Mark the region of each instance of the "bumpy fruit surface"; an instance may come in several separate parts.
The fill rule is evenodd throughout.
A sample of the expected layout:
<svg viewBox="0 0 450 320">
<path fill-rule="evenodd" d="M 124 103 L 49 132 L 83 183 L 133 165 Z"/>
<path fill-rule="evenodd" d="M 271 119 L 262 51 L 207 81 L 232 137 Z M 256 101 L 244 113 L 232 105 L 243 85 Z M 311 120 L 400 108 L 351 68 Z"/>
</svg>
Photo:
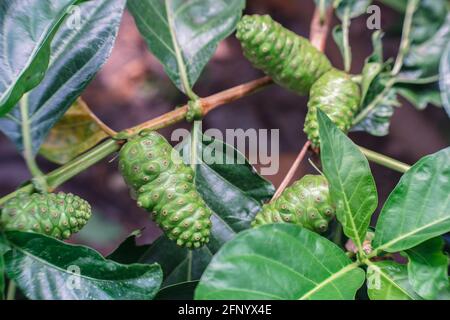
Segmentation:
<svg viewBox="0 0 450 320">
<path fill-rule="evenodd" d="M 89 203 L 77 196 L 60 192 L 56 194 L 52 193 L 46 194 L 20 194 L 6 203 L 2 211 L 0 222 L 1 227 L 5 230 L 10 231 L 14 230 L 41 233 L 60 239 L 67 239 L 74 233 L 78 232 L 87 222 L 91 216 L 91 207 Z"/>
<path fill-rule="evenodd" d="M 155 132 L 146 132 L 135 138 L 130 139 L 124 146 L 120 153 L 119 167 L 126 182 L 132 190 L 132 194 L 137 200 L 137 205 L 154 214 L 153 218 L 164 231 L 170 240 L 174 240 L 180 246 L 191 248 L 196 248 L 200 247 L 209 241 L 209 237 L 211 225 L 210 217 L 212 213 L 196 190 L 194 183 L 194 174 L 192 168 L 183 164 L 180 156 L 162 136 Z"/>
<path fill-rule="evenodd" d="M 330 118 L 342 131 L 346 132 L 351 128 L 353 119 L 359 108 L 361 97 L 359 87 L 356 83 L 352 81 L 350 77 L 347 73 L 334 69 L 332 69 L 319 78 L 313 85 L 310 92 L 310 96 L 308 104 L 308 111 L 305 122 L 304 130 L 312 144 L 315 148 L 319 146 L 319 131 L 317 119 L 317 108 L 319 108 L 327 114 Z"/>
<path fill-rule="evenodd" d="M 327 179 L 320 175 L 305 175 L 301 180 L 297 181 L 291 186 L 285 189 L 278 199 L 268 204 L 264 205 L 262 210 L 256 216 L 251 225 L 255 227 L 267 224 L 276 223 L 292 223 L 320 233 L 325 232 L 328 228 L 329 222 L 333 219 L 335 211 L 330 199 Z"/>
<path fill-rule="evenodd" d="M 302 95 L 306 95 L 315 81 L 326 72 L 332 68 L 331 64 L 325 55 L 319 51 L 306 39 L 285 28 L 275 21 L 268 15 L 253 15 L 249 16 L 244 16 L 238 24 L 236 37 L 240 40 L 245 55 L 253 64 L 257 68 L 263 70 L 266 74 L 270 75 L 275 82 Z"/>
</svg>

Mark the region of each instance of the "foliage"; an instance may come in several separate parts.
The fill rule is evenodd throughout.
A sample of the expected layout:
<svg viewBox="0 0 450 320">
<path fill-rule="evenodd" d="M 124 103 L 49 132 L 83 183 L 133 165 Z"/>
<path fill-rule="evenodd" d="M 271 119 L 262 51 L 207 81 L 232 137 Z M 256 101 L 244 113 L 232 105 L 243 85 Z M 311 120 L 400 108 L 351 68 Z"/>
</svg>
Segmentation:
<svg viewBox="0 0 450 320">
<path fill-rule="evenodd" d="M 351 300 L 364 295 L 373 300 L 391 300 L 450 299 L 447 250 L 443 240 L 450 229 L 450 147 L 425 156 L 406 171 L 384 204 L 379 204 L 377 187 L 367 159 L 391 168 L 396 160 L 364 151 L 346 135 L 347 131 L 364 131 L 375 136 L 388 136 L 390 123 L 400 94 L 421 110 L 429 104 L 442 105 L 450 116 L 450 12 L 445 0 L 383 0 L 404 16 L 402 40 L 396 59 L 383 57 L 383 31 L 372 33 L 372 51 L 359 74 L 350 74 L 352 56 L 349 32 L 352 20 L 364 14 L 372 0 L 316 0 L 322 23 L 326 23 L 325 9 L 332 6 L 339 21 L 332 34 L 342 54 L 345 72 L 333 68 L 327 57 L 308 40 L 287 29 L 267 15 L 242 16 L 245 0 L 172 0 L 60 1 L 4 0 L 0 4 L 0 129 L 22 151 L 33 179 L 14 192 L 0 199 L 0 298 L 4 298 L 7 282 L 14 297 L 13 282 L 27 299 L 252 299 Z M 218 45 L 235 30 L 245 56 L 279 85 L 301 95 L 309 95 L 308 112 L 304 127 L 312 146 L 310 152 L 320 152 L 319 175 L 306 177 L 294 183 L 272 201 L 274 186 L 258 174 L 243 154 L 230 145 L 203 133 L 199 120 L 193 123 L 190 136 L 174 148 L 155 131 L 142 129 L 158 129 L 183 119 L 201 119 L 210 109 L 248 94 L 263 86 L 258 81 L 214 95 L 212 99 L 198 97 L 193 88 Z M 169 78 L 189 99 L 186 106 L 161 117 L 157 124 L 151 121 L 117 134 L 100 121 L 80 98 L 83 91 L 109 57 L 126 5 L 149 49 L 162 64 Z M 91 214 L 90 204 L 71 194 L 55 194 L 50 191 L 120 148 L 119 168 L 139 206 L 150 212 L 165 234 L 150 244 L 136 245 L 137 230 L 106 258 L 88 247 L 68 244 L 55 238 L 67 238 L 83 226 Z M 62 166 L 50 173 L 40 175 L 34 158 L 38 153 Z M 373 215 L 378 206 L 383 208 L 372 226 Z M 349 242 L 343 247 L 340 229 Z"/>
</svg>

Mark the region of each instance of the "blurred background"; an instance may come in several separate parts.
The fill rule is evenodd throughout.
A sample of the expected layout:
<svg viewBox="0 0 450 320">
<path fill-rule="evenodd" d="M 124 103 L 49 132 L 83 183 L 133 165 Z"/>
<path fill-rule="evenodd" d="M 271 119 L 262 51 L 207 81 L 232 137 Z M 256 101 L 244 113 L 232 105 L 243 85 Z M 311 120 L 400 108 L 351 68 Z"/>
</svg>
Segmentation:
<svg viewBox="0 0 450 320">
<path fill-rule="evenodd" d="M 112 56 L 83 94 L 83 98 L 94 112 L 111 127 L 118 131 L 162 114 L 186 102 L 186 98 L 173 86 L 157 60 L 151 55 L 136 28 L 132 17 L 127 12 L 123 20 Z M 140 241 L 146 243 L 150 242 L 160 235 L 160 231 L 128 195 L 128 191 L 117 169 L 117 161 L 111 156 L 65 184 L 61 190 L 77 194 L 89 201 L 93 206 L 95 214 L 85 229 L 71 241 L 90 245 L 104 254 L 110 253 L 132 230 L 145 228 Z M 303 129 L 307 99 L 273 85 L 266 89 L 229 105 L 222 106 L 208 114 L 204 120 L 203 129 L 216 128 L 221 130 L 239 128 L 280 129 L 280 169 L 277 175 L 267 177 L 276 187 L 280 183 L 306 139 Z M 419 111 L 402 99 L 403 107 L 396 110 L 392 123 L 389 136 L 379 138 L 363 133 L 352 133 L 351 137 L 360 145 L 412 164 L 425 155 L 435 152 L 449 145 L 450 133 L 447 115 L 442 109 L 430 106 L 423 111 Z M 220 44 L 215 55 L 205 69 L 194 90 L 201 96 L 206 96 L 257 78 L 263 75 L 244 58 L 238 41 L 232 36 Z M 309 36 L 309 27 L 314 8 L 313 0 L 248 0 L 247 13 L 268 14 L 288 28 L 305 37 Z M 0 195 L 5 195 L 30 178 L 23 160 L 11 142 L 0 134 Z M 366 28 L 366 15 L 352 21 L 350 35 L 353 57 L 352 73 L 360 73 L 366 56 L 372 52 L 371 41 L 371 31 Z M 381 8 L 382 29 L 386 31 L 384 41 L 385 57 L 395 57 L 400 39 L 402 17 L 395 11 L 378 3 Z M 381 205 L 399 180 L 400 174 L 380 166 L 371 164 L 377 184 Z M 326 52 L 335 67 L 342 68 L 341 56 L 333 40 L 329 35 Z M 297 178 L 315 170 L 305 160 L 297 173 Z M 57 166 L 41 158 L 38 162 L 44 171 L 51 171 Z M 190 128 L 186 122 L 161 130 L 167 137 L 174 128 L 181 127 Z M 338 23 L 336 17 L 333 25 Z"/>
</svg>

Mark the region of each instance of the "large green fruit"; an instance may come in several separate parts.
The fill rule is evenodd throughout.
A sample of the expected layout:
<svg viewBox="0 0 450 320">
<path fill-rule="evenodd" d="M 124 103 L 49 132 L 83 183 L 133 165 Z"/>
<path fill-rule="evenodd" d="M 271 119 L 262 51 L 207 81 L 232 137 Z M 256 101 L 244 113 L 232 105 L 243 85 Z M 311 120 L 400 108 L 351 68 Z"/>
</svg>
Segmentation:
<svg viewBox="0 0 450 320">
<path fill-rule="evenodd" d="M 317 118 L 317 108 L 319 108 L 327 114 L 330 118 L 342 131 L 347 132 L 352 126 L 353 119 L 359 108 L 361 96 L 359 86 L 353 81 L 347 73 L 340 71 L 336 69 L 332 69 L 319 78 L 313 85 L 310 92 L 310 97 L 308 103 L 308 111 L 305 122 L 304 130 L 312 144 L 315 148 L 319 146 L 319 134 Z"/>
<path fill-rule="evenodd" d="M 91 215 L 91 207 L 89 203 L 77 196 L 60 192 L 57 194 L 52 193 L 46 194 L 36 194 L 29 195 L 23 193 L 7 202 L 3 207 L 0 222 L 2 229 L 9 231 L 15 230 L 42 233 L 60 239 L 67 239 L 74 233 L 78 232 L 87 222 Z"/>
<path fill-rule="evenodd" d="M 164 231 L 170 240 L 174 240 L 180 246 L 185 246 L 189 248 L 196 248 L 200 247 L 209 241 L 209 237 L 211 225 L 210 217 L 212 213 L 196 190 L 194 183 L 194 174 L 192 168 L 182 163 L 181 157 L 161 135 L 155 132 L 147 132 L 129 140 L 120 151 L 119 167 L 126 182 L 132 190 L 132 194 L 137 200 L 137 205 L 154 214 L 153 218 Z"/>
<path fill-rule="evenodd" d="M 245 55 L 253 64 L 257 68 L 263 70 L 266 74 L 270 75 L 275 82 L 302 95 L 306 95 L 315 81 L 332 67 L 326 56 L 318 50 L 306 39 L 285 28 L 275 21 L 268 15 L 253 15 L 249 16 L 244 16 L 238 24 L 236 37 L 240 40 Z"/>
<path fill-rule="evenodd" d="M 322 233 L 328 229 L 328 224 L 334 218 L 335 208 L 331 201 L 329 193 L 328 184 L 326 178 L 320 175 L 305 175 L 303 178 L 284 190 L 278 199 L 268 204 L 264 205 L 262 209 L 256 216 L 251 225 L 255 227 L 262 225 L 274 223 L 292 223 L 314 231 Z"/>
</svg>

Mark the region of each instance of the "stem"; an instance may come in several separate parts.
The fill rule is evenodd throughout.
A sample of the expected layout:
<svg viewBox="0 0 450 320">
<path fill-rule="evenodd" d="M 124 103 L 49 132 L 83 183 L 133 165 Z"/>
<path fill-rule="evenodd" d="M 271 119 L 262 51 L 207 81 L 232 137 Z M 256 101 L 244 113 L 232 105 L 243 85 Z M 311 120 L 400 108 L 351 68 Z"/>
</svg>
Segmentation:
<svg viewBox="0 0 450 320">
<path fill-rule="evenodd" d="M 201 98 L 201 102 L 203 110 L 203 115 L 205 115 L 214 109 L 220 106 L 237 100 L 245 96 L 247 96 L 272 83 L 271 78 L 266 76 L 241 85 L 236 86 L 205 98 Z M 126 130 L 128 133 L 133 134 L 141 131 L 147 129 L 157 130 L 168 126 L 178 122 L 184 120 L 186 114 L 189 106 L 187 104 L 183 106 L 156 118 L 152 119 L 148 121 Z"/>
<path fill-rule="evenodd" d="M 54 190 L 58 186 L 75 176 L 114 152 L 118 151 L 120 148 L 120 143 L 112 139 L 108 139 L 84 154 L 46 175 L 46 180 L 50 191 Z M 9 200 L 15 197 L 19 193 L 30 193 L 34 191 L 34 186 L 30 183 L 29 183 L 19 189 L 1 198 L 0 199 L 0 206 Z"/>
<path fill-rule="evenodd" d="M 16 285 L 14 281 L 12 280 L 11 279 L 8 285 L 8 288 L 7 293 L 6 300 L 15 300 L 16 289 Z"/>
<path fill-rule="evenodd" d="M 412 23 L 413 16 L 417 8 L 418 4 L 418 0 L 409 0 L 406 10 L 402 33 L 402 37 L 398 54 L 391 74 L 395 76 L 399 73 L 403 64 L 404 57 L 409 49 L 410 43 L 410 35 Z"/>
<path fill-rule="evenodd" d="M 326 44 L 326 40 L 328 35 L 332 17 L 333 10 L 332 6 L 328 9 L 325 21 L 322 22 L 320 18 L 321 16 L 320 7 L 316 7 L 311 23 L 310 30 L 310 41 L 319 51 L 324 52 Z M 273 201 L 277 199 L 289 184 L 298 168 L 305 156 L 307 151 L 311 144 L 311 142 L 307 141 L 302 148 L 300 152 L 272 198 L 271 201 Z"/>
<path fill-rule="evenodd" d="M 289 184 L 298 168 L 305 156 L 308 149 L 312 142 L 308 141 L 304 144 L 304 145 L 294 162 L 278 188 L 275 193 L 271 200 L 272 201 L 276 200 L 281 194 Z"/>
<path fill-rule="evenodd" d="M 85 170 L 111 154 L 119 150 L 121 145 L 119 142 L 111 139 L 109 139 L 98 145 L 93 149 L 89 152 L 82 155 L 70 162 L 66 165 L 57 169 L 50 173 L 47 177 L 47 181 L 50 189 L 52 190 L 56 188 L 60 185 L 73 177 L 79 173 Z"/>
<path fill-rule="evenodd" d="M 365 148 L 363 147 L 359 147 L 360 151 L 371 161 L 378 164 L 396 171 L 401 173 L 405 173 L 407 171 L 412 167 L 408 165 L 397 160 L 376 152 Z"/>
<path fill-rule="evenodd" d="M 342 23 L 343 39 L 343 48 L 344 68 L 347 73 L 350 71 L 351 67 L 351 62 L 352 58 L 351 54 L 351 50 L 349 42 L 350 17 L 350 8 L 348 5 L 345 10 L 343 19 Z"/>
<path fill-rule="evenodd" d="M 80 99 L 79 97 L 78 102 L 83 109 L 96 124 L 107 134 L 111 137 L 115 136 L 118 133 L 112 129 L 108 126 L 100 119 L 97 116 L 81 98 Z"/>
<path fill-rule="evenodd" d="M 112 139 L 108 139 L 87 152 L 50 173 L 45 176 L 47 179 L 50 187 L 54 189 L 71 178 L 111 154 L 119 150 L 121 143 Z M 262 77 L 262 78 L 237 86 L 202 99 L 202 105 L 204 109 L 203 115 L 223 104 L 234 101 L 251 94 L 263 87 L 272 83 L 271 77 Z M 137 133 L 144 129 L 148 129 L 157 130 L 178 122 L 184 120 L 187 109 L 187 104 L 181 108 L 176 109 L 161 116 L 124 131 L 132 134 Z M 0 199 L 0 206 L 21 192 L 26 193 L 31 193 L 36 189 L 30 182 L 17 190 L 1 198 Z"/>
<path fill-rule="evenodd" d="M 20 101 L 20 109 L 22 120 L 22 129 L 23 149 L 24 149 L 23 153 L 28 169 L 37 185 L 39 191 L 47 191 L 47 187 L 45 183 L 45 178 L 43 172 L 39 168 L 35 160 L 35 157 L 33 153 L 33 149 L 32 142 L 30 134 L 30 125 L 28 113 L 28 94 L 25 94 Z"/>
<path fill-rule="evenodd" d="M 316 8 L 311 22 L 310 31 L 310 40 L 311 44 L 319 50 L 324 51 L 326 45 L 326 41 L 329 33 L 329 30 L 332 18 L 333 10 L 332 5 L 327 9 L 324 21 L 321 19 L 321 15 L 320 8 Z"/>
<path fill-rule="evenodd" d="M 197 156 L 197 150 L 199 141 L 198 140 L 198 133 L 201 132 L 202 121 L 194 121 L 191 132 L 190 159 L 190 163 L 194 173 L 196 172 Z M 201 146 L 201 142 L 200 140 L 200 144 Z"/>
</svg>

